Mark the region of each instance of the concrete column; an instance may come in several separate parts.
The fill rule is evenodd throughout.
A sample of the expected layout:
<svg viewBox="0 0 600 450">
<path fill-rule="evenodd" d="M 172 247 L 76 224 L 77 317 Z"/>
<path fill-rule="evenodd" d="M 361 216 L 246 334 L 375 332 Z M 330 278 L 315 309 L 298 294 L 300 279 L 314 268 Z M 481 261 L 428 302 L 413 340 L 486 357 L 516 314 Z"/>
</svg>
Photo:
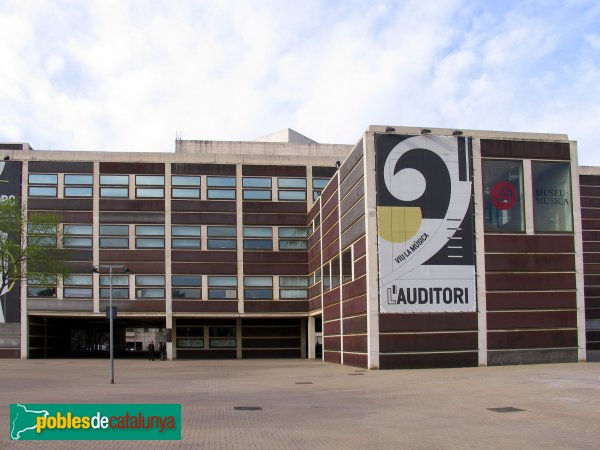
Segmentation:
<svg viewBox="0 0 600 450">
<path fill-rule="evenodd" d="M 93 182 L 93 221 L 92 225 L 93 231 L 93 250 L 92 248 L 93 256 L 92 265 L 94 266 L 99 264 L 100 247 L 99 228 L 100 227 L 99 216 L 100 189 L 99 185 L 100 175 L 100 163 L 96 160 L 94 163 Z M 100 294 L 99 279 L 100 275 L 97 273 L 93 273 L 93 297 L 92 304 L 93 312 L 98 314 L 100 305 Z"/>
<path fill-rule="evenodd" d="M 172 304 L 172 268 L 171 264 L 172 260 L 171 215 L 171 163 L 165 163 L 165 182 L 164 186 L 165 198 L 165 301 L 165 326 L 168 335 L 169 330 L 172 330 L 173 315 Z M 167 345 L 167 359 L 170 359 L 169 342 Z"/>
<path fill-rule="evenodd" d="M 307 320 L 307 326 L 308 348 L 308 359 L 315 359 L 316 355 L 315 354 L 316 343 L 315 322 L 315 316 L 309 316 Z"/>
<path fill-rule="evenodd" d="M 242 329 L 241 318 L 237 317 L 239 318 L 236 318 L 236 358 L 238 359 L 242 359 Z"/>
<path fill-rule="evenodd" d="M 301 322 L 301 358 L 305 359 L 306 357 L 307 359 L 307 319 L 302 317 Z"/>
<path fill-rule="evenodd" d="M 526 159 L 522 161 L 523 167 L 523 181 L 522 179 L 524 190 L 523 194 L 524 200 L 525 224 L 525 230 L 527 235 L 532 235 L 535 233 L 534 228 L 534 212 L 533 191 L 532 166 L 531 160 Z"/>
<path fill-rule="evenodd" d="M 244 277 L 243 268 L 243 196 L 242 185 L 242 164 L 236 164 L 236 220 L 237 228 L 236 226 L 237 234 L 237 268 L 238 290 L 237 288 L 238 296 L 238 312 L 243 315 L 244 312 L 244 296 L 243 275 Z"/>
</svg>

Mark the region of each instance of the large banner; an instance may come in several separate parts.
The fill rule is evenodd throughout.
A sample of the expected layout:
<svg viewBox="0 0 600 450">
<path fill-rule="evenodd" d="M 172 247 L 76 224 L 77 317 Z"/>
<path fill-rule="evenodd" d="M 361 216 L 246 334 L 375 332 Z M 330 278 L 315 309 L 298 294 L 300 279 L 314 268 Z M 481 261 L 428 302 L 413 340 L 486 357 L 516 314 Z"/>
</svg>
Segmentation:
<svg viewBox="0 0 600 450">
<path fill-rule="evenodd" d="M 0 161 L 0 202 L 4 201 L 10 198 L 15 198 L 20 199 L 21 195 L 21 181 L 22 163 L 19 161 Z M 20 290 L 18 284 L 9 292 L 0 292 L 0 323 L 11 322 L 20 322 Z M 0 259 L 0 264 L 8 264 L 10 261 L 4 261 Z"/>
<path fill-rule="evenodd" d="M 463 312 L 476 310 L 471 156 L 471 140 L 467 138 L 429 135 L 409 136 L 379 134 L 374 137 L 377 163 L 377 207 L 379 271 L 380 313 Z"/>
</svg>

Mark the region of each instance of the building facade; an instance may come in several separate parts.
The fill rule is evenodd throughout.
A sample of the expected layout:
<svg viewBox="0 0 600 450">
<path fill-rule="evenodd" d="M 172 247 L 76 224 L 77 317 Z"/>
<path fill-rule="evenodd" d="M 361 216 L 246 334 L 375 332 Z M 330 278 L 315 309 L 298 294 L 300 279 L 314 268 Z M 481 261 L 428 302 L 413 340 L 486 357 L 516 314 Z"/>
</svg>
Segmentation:
<svg viewBox="0 0 600 450">
<path fill-rule="evenodd" d="M 354 146 L 319 144 L 290 130 L 249 142 L 177 141 L 175 153 L 138 153 L 34 151 L 25 144 L 4 144 L 3 196 L 19 195 L 29 211 L 51 211 L 62 215 L 63 246 L 72 247 L 73 276 L 54 287 L 36 286 L 33 279 L 8 293 L 3 313 L 7 322 L 18 322 L 19 337 L 5 324 L 3 355 L 24 358 L 102 354 L 106 349 L 108 327 L 105 312 L 110 294 L 118 309 L 115 352 L 119 355 L 143 354 L 149 340 L 166 340 L 169 358 L 312 358 L 366 368 L 442 367 L 580 361 L 597 345 L 595 326 L 594 269 L 595 185 L 593 175 L 580 175 L 590 186 L 580 196 L 576 144 L 563 135 L 371 126 Z M 126 265 L 130 273 L 114 270 L 111 283 L 107 271 L 90 272 L 94 265 Z"/>
</svg>

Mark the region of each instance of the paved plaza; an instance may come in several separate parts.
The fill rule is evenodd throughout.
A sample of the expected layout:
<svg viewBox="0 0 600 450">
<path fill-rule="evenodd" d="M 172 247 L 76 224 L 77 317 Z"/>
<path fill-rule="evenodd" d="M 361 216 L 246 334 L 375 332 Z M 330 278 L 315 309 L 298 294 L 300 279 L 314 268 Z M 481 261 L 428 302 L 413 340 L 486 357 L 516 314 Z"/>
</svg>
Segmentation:
<svg viewBox="0 0 600 450">
<path fill-rule="evenodd" d="M 277 449 L 294 448 L 344 449 L 405 448 L 440 449 L 575 448 L 600 449 L 600 363 L 419 370 L 371 371 L 307 360 L 176 361 L 115 360 L 115 385 L 109 384 L 109 360 L 85 360 L 0 360 L 0 425 L 2 432 L 0 448 L 54 448 L 58 449 L 137 448 Z M 61 441 L 27 442 L 9 441 L 9 407 L 10 403 L 182 403 L 182 441 Z M 496 412 L 490 409 L 509 407 L 523 411 Z M 257 410 L 235 410 L 236 406 L 261 407 Z"/>
</svg>

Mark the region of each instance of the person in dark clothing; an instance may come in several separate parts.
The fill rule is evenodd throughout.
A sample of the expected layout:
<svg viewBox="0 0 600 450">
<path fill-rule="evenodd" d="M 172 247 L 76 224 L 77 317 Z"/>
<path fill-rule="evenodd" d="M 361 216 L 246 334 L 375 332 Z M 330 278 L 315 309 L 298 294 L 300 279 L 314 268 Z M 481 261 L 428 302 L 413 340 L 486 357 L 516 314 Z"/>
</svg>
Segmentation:
<svg viewBox="0 0 600 450">
<path fill-rule="evenodd" d="M 154 361 L 154 355 L 155 347 L 153 341 L 151 341 L 148 346 L 149 358 L 150 361 Z"/>
<path fill-rule="evenodd" d="M 166 344 L 167 343 L 163 342 L 160 344 L 160 348 L 161 360 L 163 360 L 163 361 L 167 359 L 167 353 Z"/>
</svg>

